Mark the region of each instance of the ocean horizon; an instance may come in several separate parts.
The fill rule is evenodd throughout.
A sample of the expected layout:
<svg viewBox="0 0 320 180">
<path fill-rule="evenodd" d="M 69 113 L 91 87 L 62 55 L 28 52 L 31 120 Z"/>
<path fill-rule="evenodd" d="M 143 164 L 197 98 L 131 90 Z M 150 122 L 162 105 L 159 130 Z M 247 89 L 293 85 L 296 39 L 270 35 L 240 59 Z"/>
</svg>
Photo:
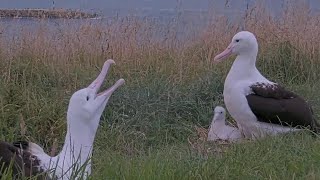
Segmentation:
<svg viewBox="0 0 320 180">
<path fill-rule="evenodd" d="M 80 10 L 99 13 L 103 16 L 123 15 L 134 14 L 145 16 L 157 16 L 166 13 L 172 13 L 178 11 L 183 11 L 195 13 L 203 13 L 209 11 L 214 11 L 218 13 L 242 12 L 255 3 L 255 0 L 245 0 L 241 1 L 237 0 L 214 1 L 210 0 L 195 1 L 195 0 L 139 0 L 132 1 L 126 0 L 72 0 L 65 1 L 61 0 L 30 0 L 26 1 L 18 0 L 0 0 L 0 8 L 5 9 L 42 8 L 46 9 L 53 8 L 80 9 Z M 282 0 L 277 1 L 271 0 L 264 0 L 267 9 L 276 14 L 279 13 L 286 3 L 294 1 Z M 309 6 L 312 11 L 320 11 L 320 0 L 304 0 Z"/>
</svg>

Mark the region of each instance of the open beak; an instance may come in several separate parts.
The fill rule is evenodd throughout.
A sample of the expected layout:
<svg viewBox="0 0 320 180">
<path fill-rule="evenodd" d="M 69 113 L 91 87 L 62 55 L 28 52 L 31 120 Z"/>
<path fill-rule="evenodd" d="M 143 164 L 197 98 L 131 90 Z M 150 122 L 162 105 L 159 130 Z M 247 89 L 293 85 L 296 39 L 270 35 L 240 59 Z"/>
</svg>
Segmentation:
<svg viewBox="0 0 320 180">
<path fill-rule="evenodd" d="M 231 43 L 224 51 L 219 54 L 215 56 L 213 61 L 216 63 L 220 62 L 224 59 L 228 57 L 232 54 L 233 44 Z"/>
<path fill-rule="evenodd" d="M 114 60 L 110 59 L 105 62 L 101 71 L 97 78 L 88 86 L 88 88 L 93 90 L 96 95 L 96 97 L 104 95 L 104 96 L 108 96 L 112 94 L 117 88 L 123 84 L 124 84 L 125 80 L 123 79 L 119 79 L 113 86 L 106 90 L 98 94 L 97 93 L 99 90 L 106 76 L 111 65 L 111 64 L 115 64 Z"/>
<path fill-rule="evenodd" d="M 108 97 L 119 87 L 125 83 L 125 80 L 121 78 L 122 79 L 120 79 L 112 86 L 106 90 L 98 94 L 97 96 L 103 96 Z"/>
</svg>

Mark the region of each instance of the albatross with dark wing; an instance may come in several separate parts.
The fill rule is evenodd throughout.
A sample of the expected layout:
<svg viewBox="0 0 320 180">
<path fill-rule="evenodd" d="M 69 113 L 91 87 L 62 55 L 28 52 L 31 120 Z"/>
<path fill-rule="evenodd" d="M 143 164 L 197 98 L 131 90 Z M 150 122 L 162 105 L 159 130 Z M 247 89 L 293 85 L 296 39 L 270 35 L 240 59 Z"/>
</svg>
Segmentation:
<svg viewBox="0 0 320 180">
<path fill-rule="evenodd" d="M 237 56 L 226 78 L 223 91 L 225 104 L 227 109 L 230 114 L 236 121 L 240 129 L 246 137 L 253 138 L 262 137 L 267 134 L 274 135 L 279 133 L 283 133 L 291 131 L 296 131 L 302 128 L 309 128 L 315 132 L 319 132 L 319 124 L 315 119 L 311 108 L 305 100 L 300 96 L 286 89 L 277 83 L 270 81 L 263 76 L 256 67 L 256 59 L 258 51 L 258 44 L 256 38 L 253 33 L 247 31 L 243 31 L 236 34 L 227 48 L 221 53 L 214 58 L 214 62 L 219 62 L 233 54 Z"/>
<path fill-rule="evenodd" d="M 52 157 L 45 153 L 43 149 L 38 144 L 23 141 L 12 144 L 4 143 L 0 143 L 0 156 L 6 167 L 8 164 L 8 160 L 13 159 L 13 163 L 20 168 L 23 168 L 28 171 L 25 175 L 28 177 L 43 172 L 48 173 L 50 178 L 59 179 L 78 179 L 80 175 L 86 179 L 91 173 L 91 160 L 93 144 L 100 119 L 110 97 L 116 89 L 125 83 L 124 79 L 120 79 L 110 88 L 98 94 L 99 89 L 104 81 L 110 66 L 115 63 L 113 60 L 107 60 L 104 65 L 99 75 L 89 86 L 74 93 L 70 100 L 67 113 L 67 131 L 64 144 L 61 152 L 57 156 Z M 82 173 L 76 174 L 75 171 L 79 171 L 80 167 L 83 169 Z M 15 168 L 13 173 L 17 173 Z M 20 162 L 24 159 L 24 163 Z"/>
</svg>

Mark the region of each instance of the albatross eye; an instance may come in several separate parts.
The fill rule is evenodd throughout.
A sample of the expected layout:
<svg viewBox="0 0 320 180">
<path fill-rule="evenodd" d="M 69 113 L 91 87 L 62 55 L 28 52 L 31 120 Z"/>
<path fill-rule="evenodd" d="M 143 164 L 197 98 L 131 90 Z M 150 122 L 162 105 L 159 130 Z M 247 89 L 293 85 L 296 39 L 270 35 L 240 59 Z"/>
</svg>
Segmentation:
<svg viewBox="0 0 320 180">
<path fill-rule="evenodd" d="M 238 42 L 241 40 L 237 39 L 234 41 Z"/>
<path fill-rule="evenodd" d="M 89 96 L 87 96 L 86 98 L 87 102 L 89 100 Z"/>
</svg>

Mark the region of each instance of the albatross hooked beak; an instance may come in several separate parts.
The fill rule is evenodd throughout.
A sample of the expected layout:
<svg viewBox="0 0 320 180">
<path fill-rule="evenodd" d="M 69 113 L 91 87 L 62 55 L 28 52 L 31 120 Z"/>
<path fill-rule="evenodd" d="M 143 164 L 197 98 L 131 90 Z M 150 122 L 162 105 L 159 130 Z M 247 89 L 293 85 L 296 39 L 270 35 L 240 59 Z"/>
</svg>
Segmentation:
<svg viewBox="0 0 320 180">
<path fill-rule="evenodd" d="M 123 84 L 124 84 L 125 80 L 124 79 L 120 79 L 112 86 L 106 90 L 98 94 L 97 94 L 106 76 L 111 65 L 111 64 L 115 64 L 114 60 L 110 59 L 105 62 L 101 71 L 97 78 L 87 87 L 93 91 L 95 95 L 94 99 L 95 98 L 103 96 L 109 97 L 117 88 Z"/>
<path fill-rule="evenodd" d="M 233 52 L 232 53 L 233 49 L 233 43 L 230 43 L 228 47 L 222 52 L 219 54 L 215 56 L 213 61 L 216 63 L 218 63 L 222 61 L 224 59 L 230 56 Z"/>
</svg>

